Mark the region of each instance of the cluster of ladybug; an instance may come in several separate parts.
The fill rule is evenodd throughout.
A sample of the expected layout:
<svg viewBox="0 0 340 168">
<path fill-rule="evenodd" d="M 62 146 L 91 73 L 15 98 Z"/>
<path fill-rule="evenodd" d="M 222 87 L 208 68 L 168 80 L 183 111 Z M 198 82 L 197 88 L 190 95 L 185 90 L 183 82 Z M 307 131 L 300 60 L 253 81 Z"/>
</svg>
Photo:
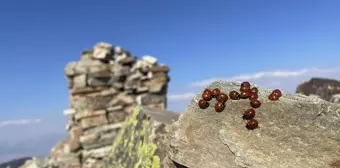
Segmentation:
<svg viewBox="0 0 340 168">
<path fill-rule="evenodd" d="M 276 101 L 279 100 L 279 99 L 282 95 L 281 91 L 278 89 L 277 89 L 273 90 L 273 91 L 268 97 L 268 99 L 272 101 Z"/>
<path fill-rule="evenodd" d="M 254 87 L 251 88 L 251 86 L 249 82 L 242 82 L 240 88 L 240 94 L 236 91 L 231 91 L 229 94 L 230 99 L 235 100 L 245 99 L 249 99 L 250 100 L 250 104 L 252 108 L 258 108 L 261 106 L 261 102 L 258 99 L 258 88 Z M 209 105 L 209 101 L 213 98 L 214 98 L 218 101 L 215 105 L 215 111 L 218 112 L 222 112 L 225 108 L 225 103 L 228 99 L 228 96 L 220 91 L 218 88 L 216 88 L 212 90 L 207 89 L 206 88 L 202 94 L 202 98 L 203 99 L 199 100 L 198 104 L 201 109 L 205 109 L 210 106 Z M 255 110 L 253 109 L 249 109 L 245 111 L 243 115 L 243 119 L 247 120 L 247 123 L 246 128 L 250 129 L 254 129 L 258 127 L 258 121 L 254 119 L 255 115 Z M 281 91 L 279 89 L 275 89 L 268 97 L 268 99 L 273 101 L 277 101 L 282 95 Z"/>
<path fill-rule="evenodd" d="M 198 102 L 200 108 L 205 109 L 208 107 L 209 107 L 209 101 L 213 98 L 214 98 L 218 101 L 215 105 L 215 111 L 217 112 L 221 112 L 223 111 L 225 107 L 225 103 L 228 99 L 228 96 L 226 94 L 222 93 L 221 92 L 218 88 L 216 88 L 212 90 L 212 91 L 208 89 L 205 89 L 202 95 L 202 99 Z"/>
</svg>

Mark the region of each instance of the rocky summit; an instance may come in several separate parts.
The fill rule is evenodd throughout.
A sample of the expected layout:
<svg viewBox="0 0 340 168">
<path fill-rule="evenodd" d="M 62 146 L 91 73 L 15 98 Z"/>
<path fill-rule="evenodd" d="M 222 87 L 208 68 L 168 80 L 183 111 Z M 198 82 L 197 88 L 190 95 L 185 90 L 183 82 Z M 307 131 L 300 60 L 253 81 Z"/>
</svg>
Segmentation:
<svg viewBox="0 0 340 168">
<path fill-rule="evenodd" d="M 340 168 L 340 105 L 328 102 L 315 97 L 310 97 L 299 94 L 291 94 L 283 93 L 282 97 L 277 101 L 272 101 L 268 100 L 268 96 L 273 90 L 259 87 L 259 99 L 263 105 L 256 109 L 255 119 L 259 122 L 259 127 L 253 130 L 246 129 L 246 124 L 242 117 L 245 110 L 251 108 L 249 100 L 229 100 L 225 103 L 226 107 L 221 113 L 215 112 L 214 106 L 217 100 L 211 100 L 210 107 L 203 109 L 199 108 L 198 102 L 201 97 L 201 93 L 194 98 L 185 111 L 178 120 L 171 125 L 167 139 L 167 150 L 169 158 L 182 167 L 194 168 L 198 167 L 221 168 L 336 168 Z M 228 93 L 233 90 L 237 90 L 241 87 L 239 83 L 217 81 L 208 86 L 209 89 L 219 88 L 221 92 Z"/>
<path fill-rule="evenodd" d="M 64 110 L 64 115 L 69 119 L 65 129 L 69 132 L 69 136 L 62 140 L 53 147 L 49 156 L 45 158 L 35 157 L 25 162 L 20 168 L 176 168 L 340 168 L 340 104 L 334 102 L 340 101 L 340 81 L 315 78 L 298 86 L 297 92 L 303 94 L 293 94 L 274 92 L 270 89 L 258 87 L 258 94 L 251 97 L 260 101 L 251 104 L 249 99 L 235 100 L 241 97 L 245 97 L 247 93 L 243 90 L 239 96 L 235 94 L 228 99 L 229 91 L 239 91 L 241 83 L 217 81 L 208 86 L 212 94 L 203 96 L 205 99 L 209 99 L 209 104 L 202 100 L 202 92 L 195 96 L 182 114 L 166 111 L 167 101 L 166 97 L 168 85 L 170 68 L 165 65 L 159 64 L 157 59 L 149 55 L 142 56 L 139 60 L 124 48 L 107 43 L 99 42 L 92 49 L 81 52 L 79 61 L 71 62 L 66 65 L 64 71 L 69 90 L 69 107 Z M 246 128 L 247 116 L 253 116 L 252 105 L 255 109 L 255 118 L 258 122 L 258 128 L 253 119 L 253 127 Z M 219 93 L 219 103 L 215 106 L 217 102 L 216 98 Z M 244 115 L 244 111 L 252 112 L 248 115 Z M 225 93 L 223 98 L 219 92 Z"/>
<path fill-rule="evenodd" d="M 300 93 L 309 96 L 313 96 L 321 98 L 321 99 L 335 103 L 340 103 L 340 81 L 335 80 L 333 79 L 317 78 L 313 78 L 308 81 L 306 81 L 302 83 L 297 87 L 296 92 L 296 93 Z"/>
</svg>

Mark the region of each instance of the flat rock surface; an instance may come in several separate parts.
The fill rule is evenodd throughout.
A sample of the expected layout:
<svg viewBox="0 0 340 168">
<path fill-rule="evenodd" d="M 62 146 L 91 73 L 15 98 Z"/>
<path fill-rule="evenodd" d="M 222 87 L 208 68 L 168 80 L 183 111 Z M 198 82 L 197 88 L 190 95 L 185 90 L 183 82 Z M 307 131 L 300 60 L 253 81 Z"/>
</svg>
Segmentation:
<svg viewBox="0 0 340 168">
<path fill-rule="evenodd" d="M 143 112 L 150 116 L 155 120 L 164 124 L 170 124 L 177 120 L 178 120 L 179 114 L 181 113 L 171 111 L 167 111 L 159 109 L 146 107 L 143 107 Z"/>
<path fill-rule="evenodd" d="M 259 128 L 252 130 L 245 129 L 246 124 L 242 117 L 244 111 L 251 108 L 249 100 L 227 100 L 225 110 L 220 113 L 215 112 L 214 107 L 216 100 L 210 100 L 210 106 L 206 109 L 200 109 L 197 104 L 198 100 L 201 99 L 201 92 L 194 98 L 185 111 L 176 122 L 171 125 L 168 141 L 168 152 L 172 160 L 182 165 L 192 168 L 198 167 L 221 168 L 321 168 L 340 167 L 340 105 L 324 101 L 318 98 L 309 97 L 298 94 L 283 94 L 279 101 L 269 101 L 268 96 L 273 90 L 263 88 L 259 88 L 259 99 L 262 103 L 261 107 L 255 109 L 256 113 L 255 119 L 259 121 Z M 225 82 L 217 81 L 208 86 L 209 89 L 218 88 L 224 93 L 228 94 L 233 90 L 239 91 L 240 83 Z"/>
</svg>

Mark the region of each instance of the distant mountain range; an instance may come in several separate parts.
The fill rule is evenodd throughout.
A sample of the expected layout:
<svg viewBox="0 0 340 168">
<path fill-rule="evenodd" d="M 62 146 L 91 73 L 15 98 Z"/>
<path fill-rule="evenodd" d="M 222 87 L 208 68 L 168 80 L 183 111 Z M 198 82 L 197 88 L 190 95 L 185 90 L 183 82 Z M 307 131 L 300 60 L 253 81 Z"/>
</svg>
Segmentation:
<svg viewBox="0 0 340 168">
<path fill-rule="evenodd" d="M 3 163 L 0 164 L 0 168 L 5 168 L 9 167 L 12 168 L 18 168 L 26 162 L 24 161 L 31 159 L 31 157 L 24 157 L 22 158 L 16 159 Z"/>
</svg>

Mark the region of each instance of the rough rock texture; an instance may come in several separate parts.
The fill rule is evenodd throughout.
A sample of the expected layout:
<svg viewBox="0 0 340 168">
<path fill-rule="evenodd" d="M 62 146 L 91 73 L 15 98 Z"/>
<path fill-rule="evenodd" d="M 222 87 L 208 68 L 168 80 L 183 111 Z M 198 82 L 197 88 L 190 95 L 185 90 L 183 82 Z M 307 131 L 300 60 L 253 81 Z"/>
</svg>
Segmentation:
<svg viewBox="0 0 340 168">
<path fill-rule="evenodd" d="M 0 164 L 0 168 L 16 168 L 21 166 L 25 164 L 24 163 L 28 160 L 34 159 L 30 157 L 21 157 L 23 158 L 19 158 L 6 162 Z"/>
<path fill-rule="evenodd" d="M 340 94 L 333 94 L 330 100 L 330 102 L 336 103 L 340 103 Z"/>
<path fill-rule="evenodd" d="M 108 166 L 107 157 L 112 148 L 112 144 L 116 138 L 126 117 L 129 116 L 134 106 L 139 105 L 161 109 L 166 109 L 166 96 L 169 79 L 168 75 L 169 67 L 162 65 L 158 65 L 157 58 L 150 56 L 144 56 L 139 60 L 123 48 L 116 46 L 115 47 L 108 43 L 100 42 L 90 50 L 83 51 L 79 62 L 71 62 L 66 65 L 64 72 L 70 92 L 69 102 L 70 107 L 64 111 L 64 115 L 68 118 L 68 123 L 65 129 L 71 134 L 66 139 L 59 142 L 52 150 L 47 162 L 43 167 L 65 168 L 103 168 Z M 27 164 L 33 165 L 36 164 L 34 160 Z"/>
<path fill-rule="evenodd" d="M 296 90 L 296 93 L 300 93 L 309 96 L 317 96 L 322 99 L 328 101 L 335 103 L 340 103 L 339 95 L 340 93 L 340 81 L 334 80 L 335 79 L 316 78 L 312 78 L 311 80 L 304 82 L 299 85 Z"/>
<path fill-rule="evenodd" d="M 47 165 L 47 158 L 35 157 L 34 157 L 30 160 L 28 160 L 20 167 L 25 168 L 38 168 L 43 167 Z M 10 168 L 14 168 L 16 167 L 12 167 Z"/>
<path fill-rule="evenodd" d="M 164 150 L 164 144 L 163 144 L 166 133 L 166 126 L 177 120 L 180 113 L 170 112 L 162 110 L 149 108 L 142 108 L 137 106 L 131 116 L 126 120 L 122 129 L 118 137 L 114 142 L 110 156 L 110 167 L 115 168 L 132 168 L 136 167 L 141 168 L 159 168 L 164 167 L 168 165 L 174 164 L 165 162 L 166 154 Z"/>
<path fill-rule="evenodd" d="M 196 96 L 179 119 L 171 125 L 167 141 L 167 152 L 170 158 L 175 162 L 185 167 L 195 168 L 197 167 L 220 168 L 323 168 L 340 167 L 340 105 L 328 102 L 318 98 L 310 97 L 299 94 L 283 94 L 279 101 L 273 102 L 269 101 L 267 97 L 272 91 L 264 88 L 259 88 L 259 100 L 262 102 L 262 106 L 256 110 L 256 118 L 259 122 L 259 128 L 252 130 L 245 129 L 245 122 L 242 118 L 242 114 L 246 109 L 250 108 L 249 100 L 228 100 L 224 111 L 220 113 L 216 113 L 214 109 L 214 104 L 217 100 L 212 100 L 209 108 L 205 109 L 200 109 L 196 103 L 201 97 L 201 93 Z M 210 89 L 219 88 L 223 92 L 227 92 L 239 89 L 240 83 L 236 83 L 217 81 L 209 86 Z"/>
</svg>

